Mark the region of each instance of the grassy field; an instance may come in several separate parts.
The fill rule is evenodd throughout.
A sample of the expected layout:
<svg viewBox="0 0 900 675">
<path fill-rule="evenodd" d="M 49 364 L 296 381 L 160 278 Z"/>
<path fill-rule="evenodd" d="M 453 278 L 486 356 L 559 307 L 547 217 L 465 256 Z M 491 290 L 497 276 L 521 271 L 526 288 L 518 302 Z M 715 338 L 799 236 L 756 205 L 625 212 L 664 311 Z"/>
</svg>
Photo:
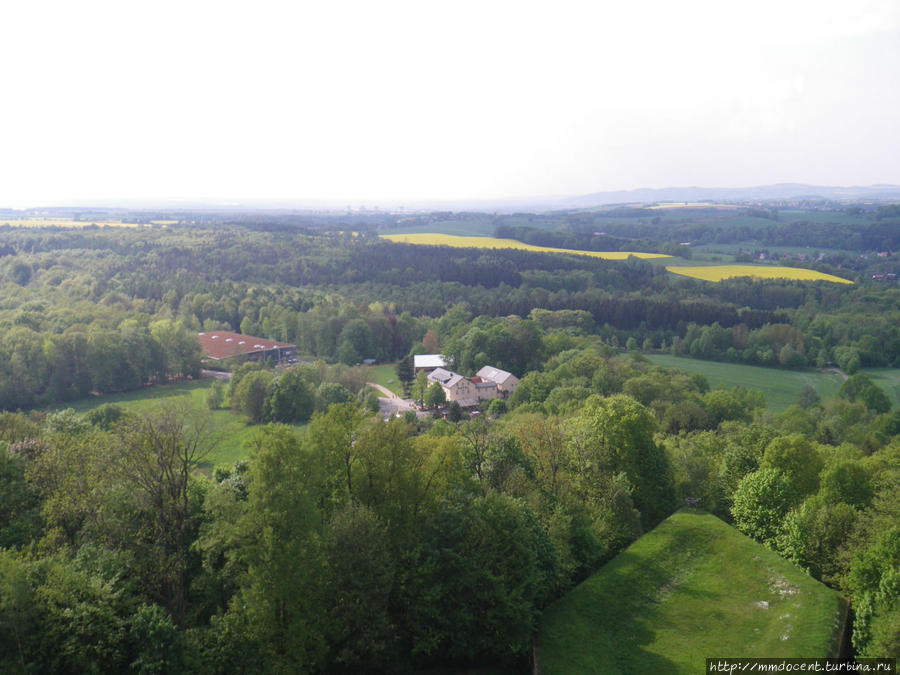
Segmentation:
<svg viewBox="0 0 900 675">
<path fill-rule="evenodd" d="M 208 412 L 205 402 L 205 396 L 213 380 L 204 379 L 197 381 L 149 387 L 139 391 L 107 396 L 90 398 L 59 405 L 55 409 L 70 408 L 82 414 L 107 403 L 112 403 L 132 412 L 145 412 L 151 410 L 162 401 L 181 401 L 205 411 L 210 415 L 211 431 L 219 440 L 202 468 L 209 470 L 217 466 L 229 466 L 248 455 L 245 443 L 253 438 L 258 428 L 247 423 L 244 417 L 223 409 Z"/>
<path fill-rule="evenodd" d="M 706 266 L 667 266 L 666 268 L 669 272 L 708 281 L 718 282 L 724 279 L 738 277 L 754 277 L 768 279 L 786 279 L 816 281 L 827 281 L 835 283 L 852 284 L 853 282 L 836 276 L 806 269 L 780 266 L 734 265 L 710 265 Z"/>
<path fill-rule="evenodd" d="M 547 252 L 583 255 L 610 260 L 624 260 L 631 256 L 645 259 L 670 257 L 663 254 L 632 252 L 608 252 L 586 251 L 548 247 L 536 246 L 510 239 L 502 239 L 491 237 L 465 237 L 433 233 L 399 234 L 386 234 L 381 236 L 392 241 L 423 245 L 437 245 L 470 248 L 514 249 L 538 252 Z"/>
<path fill-rule="evenodd" d="M 860 371 L 869 377 L 876 385 L 880 387 L 891 400 L 894 406 L 900 406 L 900 369 L 884 368 L 868 368 Z"/>
<path fill-rule="evenodd" d="M 836 654 L 844 604 L 840 596 L 771 551 L 743 535 L 714 516 L 700 511 L 684 510 L 673 515 L 544 612 L 537 638 L 537 661 L 541 673 L 703 673 L 706 657 L 824 657 Z"/>
<path fill-rule="evenodd" d="M 82 228 L 96 225 L 101 227 L 105 226 L 116 227 L 138 228 L 143 226 L 136 223 L 126 223 L 114 220 L 110 221 L 101 220 L 93 221 L 78 221 L 67 218 L 36 218 L 6 219 L 0 218 L 0 226 L 7 225 L 14 227 L 37 227 Z"/>
<path fill-rule="evenodd" d="M 400 227 L 385 230 L 385 234 L 438 233 L 452 235 L 475 236 L 492 236 L 494 225 L 492 218 L 484 218 L 482 219 L 451 220 L 427 222 L 413 225 L 405 223 Z"/>
<path fill-rule="evenodd" d="M 394 364 L 384 364 L 386 365 L 372 366 L 368 369 L 367 381 L 375 383 L 385 387 L 397 395 L 402 395 L 402 388 L 396 374 L 396 369 Z"/>
<path fill-rule="evenodd" d="M 781 412 L 796 401 L 805 385 L 811 385 L 823 400 L 834 396 L 842 383 L 840 376 L 834 373 L 825 373 L 809 370 L 800 371 L 749 365 L 707 361 L 663 354 L 646 355 L 655 364 L 692 373 L 696 372 L 702 374 L 707 380 L 712 388 L 730 388 L 741 385 L 749 389 L 761 391 L 765 398 L 767 406 L 772 412 Z"/>
<path fill-rule="evenodd" d="M 763 245 L 752 243 L 745 243 L 723 244 L 714 243 L 690 247 L 693 253 L 716 253 L 729 255 L 748 250 L 764 249 L 771 254 L 788 255 L 805 255 L 809 257 L 817 253 L 829 255 L 847 252 L 838 249 L 819 247 L 797 246 L 783 246 Z"/>
</svg>

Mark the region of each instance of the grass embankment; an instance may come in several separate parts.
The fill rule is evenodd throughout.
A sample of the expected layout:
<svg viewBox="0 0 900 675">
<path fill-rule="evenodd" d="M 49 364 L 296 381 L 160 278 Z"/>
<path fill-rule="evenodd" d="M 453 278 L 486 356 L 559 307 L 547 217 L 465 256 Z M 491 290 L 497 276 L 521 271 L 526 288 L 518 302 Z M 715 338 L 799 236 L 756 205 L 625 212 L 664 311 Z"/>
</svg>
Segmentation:
<svg viewBox="0 0 900 675">
<path fill-rule="evenodd" d="M 804 386 L 809 385 L 813 387 L 822 400 L 835 396 L 842 383 L 840 376 L 835 373 L 809 370 L 792 370 L 740 364 L 707 361 L 663 354 L 651 354 L 646 357 L 657 365 L 703 375 L 712 388 L 731 388 L 740 385 L 752 390 L 757 390 L 763 393 L 768 409 L 773 412 L 781 412 L 797 401 Z M 900 386 L 900 377 L 896 383 Z"/>
<path fill-rule="evenodd" d="M 607 252 L 589 251 L 538 246 L 524 243 L 516 240 L 479 236 L 459 236 L 435 233 L 413 233 L 409 234 L 384 234 L 380 237 L 396 242 L 423 245 L 445 246 L 469 248 L 510 249 L 523 250 L 535 252 L 545 252 L 583 255 L 608 260 L 624 260 L 631 256 L 644 259 L 663 258 L 671 257 L 663 254 L 635 252 Z"/>
<path fill-rule="evenodd" d="M 845 601 L 840 596 L 773 552 L 745 536 L 716 517 L 700 511 L 683 510 L 673 515 L 544 612 L 537 640 L 537 658 L 540 673 L 703 673 L 706 657 L 823 657 L 837 654 Z"/>
<path fill-rule="evenodd" d="M 703 266 L 666 266 L 667 271 L 676 274 L 713 282 L 718 282 L 728 278 L 747 277 L 765 279 L 781 279 L 811 281 L 826 281 L 834 283 L 849 284 L 854 282 L 843 278 L 808 269 L 780 266 L 750 265 L 705 265 Z"/>
<path fill-rule="evenodd" d="M 137 391 L 100 397 L 89 398 L 58 405 L 54 409 L 71 408 L 80 413 L 85 413 L 104 404 L 115 404 L 127 411 L 138 413 L 148 412 L 163 401 L 174 401 L 190 405 L 209 413 L 209 433 L 219 440 L 201 468 L 209 470 L 217 466 L 231 466 L 234 462 L 246 458 L 248 451 L 244 444 L 255 436 L 258 427 L 248 423 L 245 417 L 224 409 L 208 411 L 205 401 L 207 392 L 211 385 L 211 378 L 175 384 L 157 385 Z"/>
</svg>

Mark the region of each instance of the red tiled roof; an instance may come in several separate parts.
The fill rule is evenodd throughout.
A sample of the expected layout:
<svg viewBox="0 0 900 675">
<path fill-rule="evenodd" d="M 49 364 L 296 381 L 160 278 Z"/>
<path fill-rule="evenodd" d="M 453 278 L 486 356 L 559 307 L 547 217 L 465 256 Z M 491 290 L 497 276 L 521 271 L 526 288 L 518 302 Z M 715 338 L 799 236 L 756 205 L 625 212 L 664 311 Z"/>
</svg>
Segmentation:
<svg viewBox="0 0 900 675">
<path fill-rule="evenodd" d="M 218 360 L 232 356 L 271 350 L 278 348 L 291 348 L 295 346 L 261 338 L 223 331 L 198 332 L 197 338 L 200 343 L 206 357 Z"/>
</svg>

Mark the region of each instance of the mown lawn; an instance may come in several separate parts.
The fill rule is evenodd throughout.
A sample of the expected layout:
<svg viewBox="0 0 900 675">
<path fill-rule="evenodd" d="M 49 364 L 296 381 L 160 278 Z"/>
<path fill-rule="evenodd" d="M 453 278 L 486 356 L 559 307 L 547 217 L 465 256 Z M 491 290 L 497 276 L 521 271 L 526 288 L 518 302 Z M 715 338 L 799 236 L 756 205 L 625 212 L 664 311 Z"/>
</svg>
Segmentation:
<svg viewBox="0 0 900 675">
<path fill-rule="evenodd" d="M 537 656 L 540 673 L 703 673 L 706 657 L 824 657 L 837 654 L 845 603 L 838 594 L 811 578 L 801 570 L 712 515 L 701 511 L 683 510 L 673 515 L 544 612 L 537 639 Z"/>
<path fill-rule="evenodd" d="M 371 366 L 368 368 L 367 381 L 375 383 L 385 387 L 397 395 L 402 396 L 402 387 L 400 382 L 397 377 L 395 364 L 383 364 L 385 365 Z"/>
<path fill-rule="evenodd" d="M 258 427 L 247 423 L 246 418 L 225 409 L 209 411 L 205 402 L 206 394 L 212 383 L 212 379 L 202 379 L 196 381 L 147 387 L 142 390 L 100 397 L 93 397 L 58 405 L 54 409 L 71 408 L 82 414 L 107 403 L 115 404 L 128 411 L 141 413 L 149 411 L 164 401 L 181 401 L 185 405 L 191 405 L 208 414 L 210 434 L 217 438 L 215 446 L 201 467 L 207 471 L 217 466 L 229 466 L 239 460 L 246 458 L 248 450 L 245 444 L 252 439 L 257 432 Z M 297 426 L 298 432 L 306 427 Z"/>
<path fill-rule="evenodd" d="M 763 392 L 768 409 L 774 412 L 781 412 L 797 401 L 800 393 L 807 384 L 813 387 L 823 400 L 835 396 L 842 383 L 840 376 L 834 373 L 825 373 L 812 370 L 791 370 L 749 365 L 707 361 L 663 354 L 651 354 L 646 357 L 657 365 L 703 375 L 713 389 L 721 387 L 729 389 L 739 385 Z"/>
</svg>

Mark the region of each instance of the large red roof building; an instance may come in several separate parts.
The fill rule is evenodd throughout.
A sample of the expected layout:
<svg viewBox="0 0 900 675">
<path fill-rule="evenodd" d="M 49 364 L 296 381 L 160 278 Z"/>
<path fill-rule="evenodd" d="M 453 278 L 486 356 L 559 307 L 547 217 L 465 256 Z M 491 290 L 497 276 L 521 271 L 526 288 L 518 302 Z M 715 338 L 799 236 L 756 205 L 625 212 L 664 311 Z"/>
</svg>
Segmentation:
<svg viewBox="0 0 900 675">
<path fill-rule="evenodd" d="M 256 337 L 243 335 L 225 331 L 198 332 L 197 336 L 204 353 L 204 359 L 215 360 L 220 360 L 231 357 L 237 357 L 244 360 L 271 360 L 276 362 L 289 361 L 295 358 L 296 346 Z"/>
</svg>

